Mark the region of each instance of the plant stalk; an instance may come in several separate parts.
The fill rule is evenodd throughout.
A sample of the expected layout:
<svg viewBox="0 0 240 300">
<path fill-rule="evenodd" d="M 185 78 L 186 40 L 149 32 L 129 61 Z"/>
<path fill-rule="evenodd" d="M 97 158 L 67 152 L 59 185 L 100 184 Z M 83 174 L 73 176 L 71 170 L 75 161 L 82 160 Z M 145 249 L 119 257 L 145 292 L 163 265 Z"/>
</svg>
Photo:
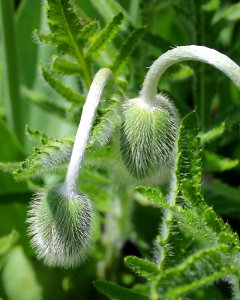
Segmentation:
<svg viewBox="0 0 240 300">
<path fill-rule="evenodd" d="M 191 45 L 189 46 L 181 46 L 168 51 L 159 57 L 151 66 L 145 78 L 140 96 L 148 103 L 152 103 L 156 102 L 157 89 L 158 83 L 161 77 L 166 70 L 173 65 L 180 62 L 190 60 L 203 62 L 213 66 L 221 71 L 231 79 L 240 91 L 240 67 L 233 61 L 229 57 L 213 49 L 202 46 Z"/>
<path fill-rule="evenodd" d="M 19 77 L 17 56 L 16 49 L 15 33 L 14 24 L 14 15 L 13 0 L 0 0 L 1 27 L 3 46 L 3 63 L 5 75 L 4 78 L 6 83 L 3 88 L 6 108 L 6 116 L 7 122 L 9 126 L 13 131 L 16 135 L 19 141 L 22 142 L 23 138 L 23 130 L 24 132 L 22 117 L 22 103 L 20 94 L 20 90 Z"/>
<path fill-rule="evenodd" d="M 100 101 L 104 88 L 109 80 L 112 76 L 112 73 L 110 69 L 104 68 L 99 70 L 95 76 L 90 88 L 87 98 L 82 111 L 82 114 L 79 125 L 75 140 L 71 157 L 66 176 L 64 185 L 64 189 L 66 193 L 69 197 L 76 192 L 79 173 L 81 169 L 85 152 L 86 145 L 89 139 L 90 133 L 93 123 L 96 111 Z"/>
</svg>

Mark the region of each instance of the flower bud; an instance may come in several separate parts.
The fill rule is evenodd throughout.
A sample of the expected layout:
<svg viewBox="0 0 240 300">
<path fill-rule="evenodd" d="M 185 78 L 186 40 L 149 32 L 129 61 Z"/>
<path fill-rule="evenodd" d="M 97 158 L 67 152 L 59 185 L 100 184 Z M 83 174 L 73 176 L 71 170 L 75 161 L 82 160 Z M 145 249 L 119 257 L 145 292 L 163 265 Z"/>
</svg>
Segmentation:
<svg viewBox="0 0 240 300">
<path fill-rule="evenodd" d="M 154 174 L 159 168 L 163 168 L 167 163 L 171 162 L 173 150 L 176 142 L 178 130 L 178 116 L 177 111 L 172 102 L 168 100 L 166 96 L 158 94 L 155 100 L 150 102 L 145 101 L 143 97 L 134 98 L 124 103 L 123 108 L 123 122 L 121 127 L 120 146 L 123 161 L 126 167 L 132 176 L 136 178 L 141 179 Z"/>
<path fill-rule="evenodd" d="M 86 255 L 87 251 L 91 245 L 93 233 L 94 213 L 90 200 L 82 193 L 78 193 L 72 194 L 70 198 L 67 198 L 62 187 L 55 187 L 42 193 L 39 193 L 32 202 L 28 220 L 30 224 L 29 233 L 32 237 L 32 243 L 37 253 L 39 259 L 43 259 L 46 264 L 50 266 L 60 266 L 66 268 L 74 267 L 80 264 Z"/>
</svg>

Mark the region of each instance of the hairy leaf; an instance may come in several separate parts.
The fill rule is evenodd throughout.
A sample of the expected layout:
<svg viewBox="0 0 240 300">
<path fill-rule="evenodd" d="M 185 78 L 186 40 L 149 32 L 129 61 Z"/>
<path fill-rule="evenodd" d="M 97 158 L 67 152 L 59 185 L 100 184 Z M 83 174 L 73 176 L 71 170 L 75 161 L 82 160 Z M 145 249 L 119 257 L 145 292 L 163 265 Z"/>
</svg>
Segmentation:
<svg viewBox="0 0 240 300">
<path fill-rule="evenodd" d="M 158 269 L 156 264 L 151 262 L 147 260 L 142 259 L 137 257 L 132 256 L 128 256 L 127 258 L 126 256 L 124 262 L 126 266 L 136 273 L 138 275 L 147 279 L 148 280 L 154 280 L 158 273 Z"/>
<path fill-rule="evenodd" d="M 94 40 L 89 47 L 85 55 L 86 58 L 91 58 L 93 55 L 95 59 L 96 58 L 101 50 L 111 41 L 117 32 L 118 26 L 120 25 L 123 18 L 123 14 L 121 13 L 117 14 L 112 20 L 108 22 L 104 29 L 102 29 L 98 35 L 94 38 Z"/>
</svg>

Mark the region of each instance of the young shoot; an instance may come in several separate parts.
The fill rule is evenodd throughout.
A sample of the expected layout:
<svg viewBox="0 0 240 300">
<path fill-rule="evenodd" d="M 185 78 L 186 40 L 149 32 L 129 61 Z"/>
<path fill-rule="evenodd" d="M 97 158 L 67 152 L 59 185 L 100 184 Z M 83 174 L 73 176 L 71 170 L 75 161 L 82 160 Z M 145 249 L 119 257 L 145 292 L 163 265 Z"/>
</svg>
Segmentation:
<svg viewBox="0 0 240 300">
<path fill-rule="evenodd" d="M 54 187 L 37 194 L 32 201 L 28 221 L 30 224 L 29 233 L 32 237 L 32 244 L 36 251 L 39 258 L 44 260 L 45 263 L 50 266 L 58 266 L 66 268 L 70 268 L 79 265 L 86 255 L 93 241 L 93 234 L 95 214 L 94 209 L 90 200 L 85 194 L 78 190 L 78 178 L 82 166 L 85 150 L 93 123 L 95 114 L 105 86 L 110 78 L 112 73 L 109 69 L 101 69 L 96 75 L 92 83 L 84 106 L 73 149 L 64 184 L 58 187 Z"/>
<path fill-rule="evenodd" d="M 207 47 L 191 45 L 178 47 L 168 51 L 159 57 L 151 66 L 145 78 L 142 89 L 138 97 L 131 99 L 124 103 L 123 108 L 123 120 L 121 130 L 121 150 L 123 162 L 131 175 L 137 178 L 142 179 L 152 175 L 158 171 L 171 164 L 173 159 L 173 152 L 178 134 L 178 114 L 172 102 L 163 94 L 158 94 L 157 88 L 159 80 L 165 71 L 174 64 L 183 61 L 191 60 L 203 62 L 211 65 L 220 70 L 230 78 L 240 90 L 240 67 L 227 56 Z"/>
</svg>

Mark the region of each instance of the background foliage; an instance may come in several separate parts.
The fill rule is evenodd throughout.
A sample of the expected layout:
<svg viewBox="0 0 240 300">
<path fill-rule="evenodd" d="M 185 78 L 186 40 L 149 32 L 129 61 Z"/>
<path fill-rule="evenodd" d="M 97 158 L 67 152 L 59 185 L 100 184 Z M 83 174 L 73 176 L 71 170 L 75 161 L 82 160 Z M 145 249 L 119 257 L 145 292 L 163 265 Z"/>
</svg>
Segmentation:
<svg viewBox="0 0 240 300">
<path fill-rule="evenodd" d="M 160 54 L 174 46 L 196 44 L 214 48 L 226 54 L 239 64 L 240 34 L 240 2 L 224 0 L 193 1 L 185 0 L 140 1 L 108 0 L 75 1 L 74 12 L 67 1 L 49 0 L 48 12 L 42 1 L 22 0 L 14 3 L 14 16 L 15 40 L 9 39 L 9 47 L 4 39 L 4 32 L 11 32 L 11 18 L 4 24 L 4 5 L 1 6 L 1 32 L 0 75 L 1 80 L 0 119 L 0 299 L 107 299 L 99 291 L 113 299 L 159 299 L 185 299 L 240 299 L 239 284 L 239 242 L 237 237 L 240 211 L 239 168 L 240 145 L 239 141 L 240 95 L 235 86 L 223 75 L 209 66 L 191 62 L 172 67 L 160 82 L 159 89 L 169 95 L 176 105 L 183 120 L 178 141 L 179 153 L 174 177 L 177 189 L 172 188 L 176 206 L 167 205 L 166 199 L 169 195 L 167 183 L 149 189 L 145 185 L 154 185 L 151 180 L 147 183 L 134 180 L 128 175 L 122 164 L 119 152 L 118 135 L 120 120 L 119 104 L 124 100 L 135 96 L 139 90 L 148 67 Z M 88 193 L 99 212 L 97 227 L 97 241 L 86 262 L 79 268 L 72 270 L 45 267 L 41 262 L 37 261 L 29 242 L 26 223 L 27 209 L 33 193 L 63 180 L 85 97 L 93 76 L 100 67 L 111 67 L 115 76 L 115 81 L 107 91 L 99 109 L 80 180 L 81 189 Z M 164 240 L 162 228 L 166 225 L 169 230 L 168 236 Z M 196 108 L 196 113 L 185 116 Z M 74 14 L 81 16 L 81 22 Z"/>
</svg>

